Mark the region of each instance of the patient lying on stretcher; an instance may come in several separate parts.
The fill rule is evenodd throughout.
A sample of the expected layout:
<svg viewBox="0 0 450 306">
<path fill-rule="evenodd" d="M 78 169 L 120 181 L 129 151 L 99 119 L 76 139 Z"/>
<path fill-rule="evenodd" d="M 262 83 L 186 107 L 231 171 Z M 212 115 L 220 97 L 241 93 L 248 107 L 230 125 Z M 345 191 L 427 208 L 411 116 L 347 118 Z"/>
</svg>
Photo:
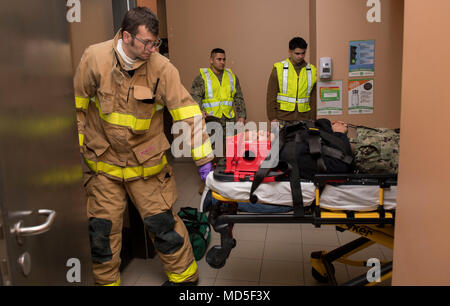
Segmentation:
<svg viewBox="0 0 450 306">
<path fill-rule="evenodd" d="M 347 125 L 343 122 L 339 121 L 331 123 L 328 119 L 321 119 L 316 122 L 317 128 L 331 134 L 334 133 L 335 137 L 345 145 L 347 151 L 350 151 L 350 144 L 346 135 L 347 129 Z M 309 151 L 306 143 L 303 143 L 296 148 L 299 157 L 297 163 L 301 164 L 302 178 L 306 178 L 311 179 L 317 171 L 317 165 L 313 158 L 309 156 Z M 277 213 L 288 212 L 292 210 L 292 208 L 288 206 L 267 204 L 263 205 L 256 203 L 239 202 L 237 205 L 240 211 L 248 212 Z M 244 141 L 248 142 L 267 141 L 273 141 L 273 135 L 260 131 L 246 131 L 242 136 Z M 203 210 L 206 212 L 211 205 L 216 205 L 218 201 L 211 196 L 211 191 L 207 191 L 206 195 L 203 195 Z M 340 167 L 329 157 L 326 161 L 329 168 L 328 173 L 333 173 L 332 169 L 337 172 L 342 169 L 353 169 L 347 165 L 344 167 Z M 285 158 L 284 154 L 282 150 L 281 154 L 281 158 Z"/>
<path fill-rule="evenodd" d="M 349 146 L 349 150 L 357 160 L 357 165 L 355 168 L 355 173 L 388 173 L 395 169 L 395 157 L 398 156 L 398 131 L 386 129 L 376 129 L 349 125 L 344 122 L 340 121 L 331 122 L 326 119 L 318 119 L 319 126 L 327 128 L 344 141 L 345 144 Z M 331 164 L 327 160 L 328 172 L 319 172 L 314 160 L 308 156 L 303 156 L 298 159 L 302 166 L 300 169 L 306 169 L 301 178 L 311 180 L 315 173 L 347 173 L 352 174 L 354 168 L 339 168 L 339 163 L 335 161 L 335 165 Z M 238 202 L 238 210 L 246 212 L 280 213 L 292 211 L 292 207 L 283 205 L 255 204 L 244 202 Z M 211 191 L 203 193 L 203 210 L 206 211 L 211 205 L 215 205 L 217 201 L 211 195 Z M 380 145 L 380 141 L 388 142 L 394 140 L 396 135 L 396 145 Z M 389 148 L 391 154 L 387 154 L 379 151 Z M 247 140 L 251 140 L 254 135 L 246 135 Z M 383 160 L 380 156 L 389 157 L 390 161 Z M 336 169 L 352 169 L 348 171 L 339 171 Z M 259 140 L 263 135 L 255 135 Z M 390 136 L 386 138 L 386 130 Z"/>
</svg>

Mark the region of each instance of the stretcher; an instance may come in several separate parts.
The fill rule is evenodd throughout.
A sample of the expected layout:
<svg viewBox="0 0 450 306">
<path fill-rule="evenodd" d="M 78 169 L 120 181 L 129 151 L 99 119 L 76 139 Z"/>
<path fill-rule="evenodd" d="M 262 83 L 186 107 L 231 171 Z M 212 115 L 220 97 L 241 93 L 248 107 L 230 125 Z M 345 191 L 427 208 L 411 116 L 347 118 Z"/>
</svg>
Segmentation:
<svg viewBox="0 0 450 306">
<path fill-rule="evenodd" d="M 380 244 L 393 250 L 393 245 L 397 181 L 397 176 L 390 174 L 348 174 L 316 175 L 312 181 L 301 181 L 301 187 L 303 198 L 303 203 L 300 208 L 293 204 L 289 181 L 280 180 L 268 183 L 262 183 L 254 193 L 257 197 L 258 201 L 257 205 L 268 205 L 284 207 L 288 206 L 292 208 L 290 212 L 278 213 L 242 213 L 238 208 L 240 203 L 249 203 L 251 178 L 245 178 L 237 182 L 232 179 L 228 179 L 219 162 L 214 172 L 208 175 L 200 207 L 202 211 L 206 193 L 211 189 L 215 204 L 209 210 L 209 220 L 214 230 L 220 234 L 221 244 L 211 247 L 206 256 L 206 260 L 211 267 L 219 269 L 224 266 L 231 251 L 236 245 L 236 241 L 233 237 L 233 227 L 235 223 L 293 223 L 312 224 L 316 227 L 327 225 L 334 225 L 338 231 L 349 231 L 362 236 L 357 239 L 329 252 L 319 251 L 311 253 L 312 275 L 317 281 L 336 285 L 333 262 L 340 262 L 349 265 L 366 266 L 366 261 L 351 261 L 348 257 L 376 243 Z M 390 278 L 392 273 L 392 261 L 390 262 L 381 262 L 381 281 Z M 372 285 L 364 274 L 343 285 Z"/>
</svg>

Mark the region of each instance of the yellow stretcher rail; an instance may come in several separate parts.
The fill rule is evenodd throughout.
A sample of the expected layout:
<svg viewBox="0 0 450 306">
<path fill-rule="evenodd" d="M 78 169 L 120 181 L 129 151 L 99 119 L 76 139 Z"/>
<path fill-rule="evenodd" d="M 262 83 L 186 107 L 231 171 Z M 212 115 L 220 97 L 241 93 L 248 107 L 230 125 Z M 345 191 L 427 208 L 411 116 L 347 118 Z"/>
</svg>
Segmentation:
<svg viewBox="0 0 450 306">
<path fill-rule="evenodd" d="M 324 211 L 322 210 L 319 217 L 325 219 L 345 219 L 348 217 L 346 213 L 341 211 Z M 355 219 L 377 219 L 381 218 L 380 212 L 371 212 L 357 212 L 353 215 Z M 245 200 L 231 199 L 224 197 L 216 192 L 212 190 L 212 196 L 217 200 L 224 202 L 249 202 L 249 200 Z M 389 212 L 386 212 L 384 218 L 387 219 L 394 219 L 393 214 Z M 320 202 L 318 194 L 320 190 L 316 189 L 316 205 L 320 206 L 319 202 Z M 384 190 L 381 187 L 380 190 Z M 379 202 L 382 203 L 382 201 Z"/>
<path fill-rule="evenodd" d="M 320 282 L 337 284 L 334 275 L 334 268 L 332 262 L 336 261 L 347 265 L 358 266 L 366 266 L 367 261 L 349 259 L 349 257 L 377 243 L 393 250 L 394 234 L 394 212 L 384 210 L 384 186 L 379 185 L 379 209 L 375 211 L 361 212 L 356 212 L 336 211 L 320 208 L 320 195 L 319 186 L 316 184 L 315 199 L 311 207 L 312 214 L 302 216 L 287 222 L 294 223 L 311 223 L 317 226 L 324 225 L 336 225 L 336 228 L 342 231 L 347 230 L 359 235 L 361 237 L 329 252 L 323 251 L 319 251 L 311 253 L 312 273 L 314 278 Z M 382 282 L 392 277 L 392 262 L 380 261 L 383 271 L 380 278 Z M 372 286 L 378 284 L 375 282 L 370 283 L 364 274 L 346 283 L 346 285 L 361 285 Z M 229 199 L 212 190 L 212 196 L 219 201 L 226 203 L 249 202 L 249 200 Z M 229 222 L 243 222 L 238 218 L 228 218 Z M 264 215 L 262 220 L 271 220 L 268 215 Z M 285 223 L 286 219 L 277 219 L 273 219 Z"/>
</svg>

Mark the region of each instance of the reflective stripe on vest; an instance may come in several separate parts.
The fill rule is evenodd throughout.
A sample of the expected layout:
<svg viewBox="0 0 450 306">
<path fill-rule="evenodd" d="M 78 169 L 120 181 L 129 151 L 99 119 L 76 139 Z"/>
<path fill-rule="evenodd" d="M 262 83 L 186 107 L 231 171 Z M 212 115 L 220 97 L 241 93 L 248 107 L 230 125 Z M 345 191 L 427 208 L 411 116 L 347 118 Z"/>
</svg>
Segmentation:
<svg viewBox="0 0 450 306">
<path fill-rule="evenodd" d="M 210 68 L 203 68 L 199 70 L 205 83 L 205 96 L 202 102 L 202 106 L 203 110 L 213 116 L 220 118 L 224 115 L 229 118 L 234 118 L 233 99 L 236 91 L 235 84 L 235 76 L 229 69 L 225 69 L 226 75 L 224 72 L 221 83 Z M 228 78 L 228 83 L 225 79 Z"/>
<path fill-rule="evenodd" d="M 104 173 L 109 175 L 123 180 L 127 180 L 135 178 L 152 176 L 158 174 L 164 167 L 167 163 L 167 159 L 165 155 L 164 155 L 160 164 L 150 167 L 136 166 L 138 167 L 121 167 L 109 164 L 101 161 L 97 162 L 89 160 L 83 156 L 83 158 L 88 167 L 93 171 L 97 173 Z"/>
<path fill-rule="evenodd" d="M 207 68 L 203 68 L 202 71 L 204 72 L 206 81 L 206 86 L 208 94 L 208 99 L 213 99 L 213 93 L 211 77 Z"/>
<path fill-rule="evenodd" d="M 193 261 L 187 269 L 183 272 L 179 274 L 167 271 L 165 272 L 168 277 L 169 281 L 173 282 L 174 283 L 180 283 L 184 281 L 196 273 L 197 269 L 197 265 L 195 260 L 193 260 Z"/>
<path fill-rule="evenodd" d="M 234 79 L 233 75 L 229 69 L 226 69 L 226 71 L 228 75 L 230 83 L 230 89 L 231 87 L 230 94 L 232 96 L 233 96 L 234 88 L 235 87 L 234 84 Z"/>
<path fill-rule="evenodd" d="M 310 97 L 311 92 L 313 83 L 312 76 L 311 66 L 309 64 L 306 66 L 307 78 L 308 85 L 307 90 L 307 96 Z"/>
<path fill-rule="evenodd" d="M 311 109 L 309 104 L 311 92 L 313 87 L 316 82 L 316 69 L 313 65 L 307 64 L 306 67 L 302 68 L 298 76 L 293 66 L 288 59 L 287 60 L 273 64 L 277 71 L 277 73 L 280 91 L 277 96 L 277 102 L 280 103 L 280 109 L 286 111 L 295 111 L 295 106 L 298 105 L 298 112 L 304 112 L 308 111 Z"/>
<path fill-rule="evenodd" d="M 283 75 L 282 92 L 283 94 L 287 94 L 288 82 L 289 63 L 290 62 L 284 61 L 283 63 Z"/>
</svg>

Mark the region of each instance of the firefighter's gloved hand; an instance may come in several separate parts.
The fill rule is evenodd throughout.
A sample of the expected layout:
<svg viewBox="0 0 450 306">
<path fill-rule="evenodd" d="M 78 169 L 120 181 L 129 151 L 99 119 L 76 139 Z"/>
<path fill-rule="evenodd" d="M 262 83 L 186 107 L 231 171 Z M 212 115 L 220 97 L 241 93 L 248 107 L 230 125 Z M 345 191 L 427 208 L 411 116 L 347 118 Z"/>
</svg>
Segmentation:
<svg viewBox="0 0 450 306">
<path fill-rule="evenodd" d="M 206 180 L 206 178 L 211 171 L 212 171 L 213 167 L 211 162 L 209 162 L 199 167 L 198 171 L 201 178 L 204 183 Z"/>
</svg>

